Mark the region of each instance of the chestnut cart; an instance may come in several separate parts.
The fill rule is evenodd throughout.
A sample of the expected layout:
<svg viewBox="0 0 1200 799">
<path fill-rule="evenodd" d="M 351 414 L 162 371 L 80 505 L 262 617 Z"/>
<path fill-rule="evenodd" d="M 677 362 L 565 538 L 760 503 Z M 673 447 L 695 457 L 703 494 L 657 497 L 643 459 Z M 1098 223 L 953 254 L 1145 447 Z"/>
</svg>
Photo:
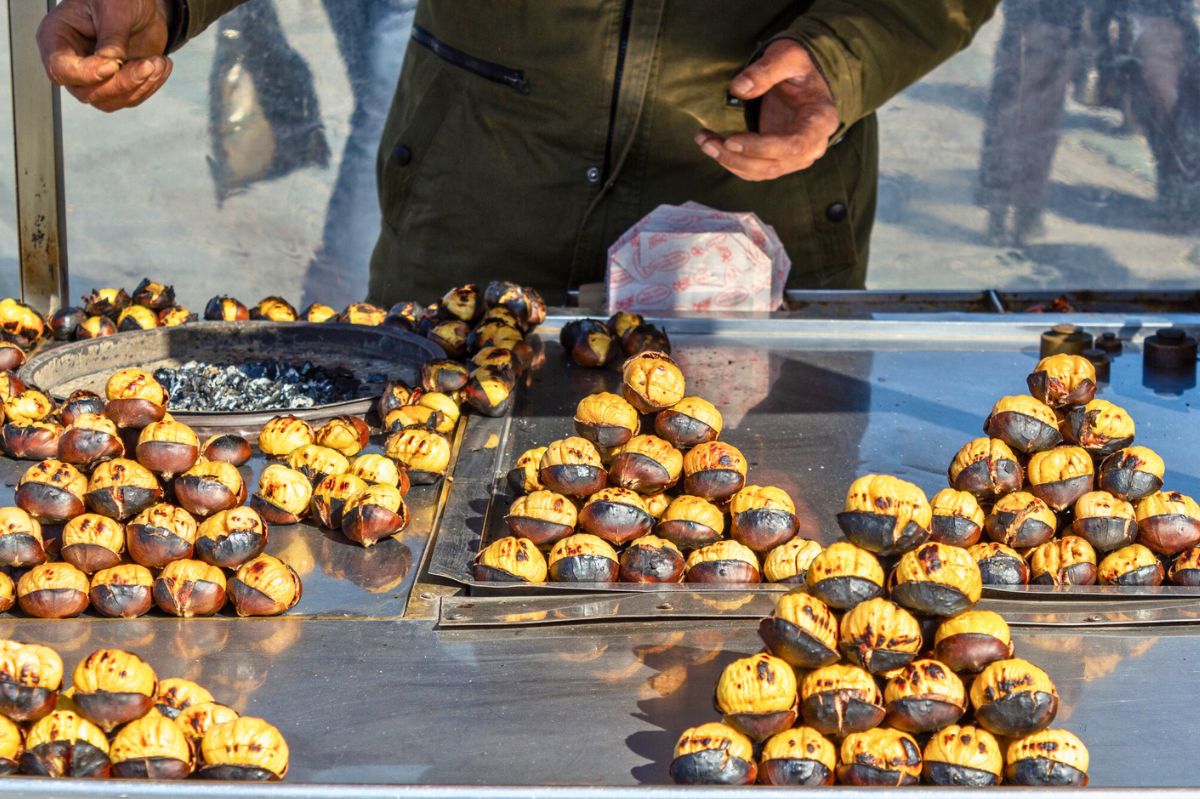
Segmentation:
<svg viewBox="0 0 1200 799">
<path fill-rule="evenodd" d="M 573 368 L 562 363 L 556 338 L 561 314 L 542 328 L 548 359 L 507 419 L 472 417 L 457 432 L 453 473 L 444 486 L 413 490 L 414 522 L 402 538 L 365 551 L 307 524 L 275 529 L 268 552 L 284 552 L 303 574 L 305 599 L 286 616 L 272 619 L 173 619 L 154 615 L 130 622 L 90 618 L 51 622 L 0 616 L 0 636 L 54 645 L 69 669 L 96 647 L 121 647 L 142 653 L 162 675 L 196 678 L 242 712 L 264 716 L 280 727 L 291 747 L 291 773 L 282 785 L 79 783 L 0 778 L 0 796 L 264 797 L 629 795 L 733 795 L 732 791 L 667 787 L 671 750 L 681 729 L 713 718 L 712 689 L 726 663 L 760 649 L 756 620 L 769 612 L 781 586 L 698 590 L 689 584 L 642 592 L 623 587 L 497 586 L 472 581 L 470 560 L 503 526 L 503 475 L 522 450 L 571 433 L 573 406 L 586 392 L 616 387 L 617 373 Z M 1200 326 L 1194 299 L 1180 298 L 1176 307 L 1051 317 L 999 312 L 1006 299 L 990 293 L 977 297 L 793 296 L 798 311 L 769 318 L 663 319 L 690 389 L 722 407 L 728 439 L 746 453 L 753 482 L 783 486 L 797 499 L 803 534 L 828 542 L 839 536 L 834 518 L 852 478 L 870 471 L 897 474 L 932 493 L 945 484 L 945 470 L 958 447 L 977 435 L 994 400 L 1020 392 L 1038 356 L 1039 334 L 1053 323 L 1070 320 L 1096 334 L 1115 331 L 1124 343 L 1100 395 L 1127 408 L 1138 422 L 1137 438 L 1166 459 L 1168 488 L 1200 494 L 1200 438 L 1193 409 L 1200 400 L 1193 375 L 1143 373 L 1141 340 L 1161 326 Z M 1200 676 L 1200 593 L 1183 589 L 1094 589 L 989 591 L 981 606 L 1002 611 L 1013 627 L 1016 648 L 1048 670 L 1063 697 L 1060 719 L 1087 742 L 1093 786 L 1139 788 L 1197 785 L 1194 697 Z M 25 465 L 2 463 L 4 505 Z"/>
</svg>

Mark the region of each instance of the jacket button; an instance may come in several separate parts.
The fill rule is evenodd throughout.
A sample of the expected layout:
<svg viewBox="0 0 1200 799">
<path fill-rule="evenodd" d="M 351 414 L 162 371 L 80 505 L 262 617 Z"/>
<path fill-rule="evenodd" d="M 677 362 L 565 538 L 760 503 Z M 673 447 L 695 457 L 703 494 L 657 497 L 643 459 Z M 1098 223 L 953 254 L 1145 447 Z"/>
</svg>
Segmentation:
<svg viewBox="0 0 1200 799">
<path fill-rule="evenodd" d="M 391 153 L 392 160 L 399 166 L 406 166 L 412 161 L 412 154 L 409 148 L 405 145 L 401 143 L 394 146 Z"/>
<path fill-rule="evenodd" d="M 839 223 L 845 220 L 848 216 L 848 210 L 847 205 L 841 202 L 834 202 L 827 207 L 826 212 L 826 216 L 828 220 L 834 223 Z"/>
<path fill-rule="evenodd" d="M 587 182 L 594 184 L 599 182 L 601 175 L 600 168 L 592 166 L 586 171 L 585 175 Z"/>
</svg>

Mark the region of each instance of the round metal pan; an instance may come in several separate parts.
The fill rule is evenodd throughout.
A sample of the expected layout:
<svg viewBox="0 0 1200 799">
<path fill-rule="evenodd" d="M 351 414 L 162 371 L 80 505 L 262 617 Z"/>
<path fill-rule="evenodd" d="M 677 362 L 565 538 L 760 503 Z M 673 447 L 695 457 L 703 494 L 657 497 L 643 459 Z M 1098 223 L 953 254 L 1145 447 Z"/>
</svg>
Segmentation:
<svg viewBox="0 0 1200 799">
<path fill-rule="evenodd" d="M 318 423 L 341 414 L 366 415 L 388 380 L 399 380 L 414 386 L 426 361 L 443 356 L 442 351 L 424 338 L 393 328 L 336 324 L 250 322 L 199 322 L 182 326 L 130 332 L 63 345 L 35 355 L 20 369 L 20 378 L 61 400 L 77 389 L 88 389 L 103 394 L 106 380 L 115 370 L 134 366 L 150 370 L 197 360 L 218 364 L 232 364 L 271 359 L 295 363 L 311 362 L 319 366 L 349 368 L 364 385 L 365 395 L 361 398 L 300 409 L 281 409 L 258 412 L 203 412 L 171 411 L 176 418 L 203 433 L 232 432 L 254 434 L 272 417 L 284 412 Z"/>
</svg>

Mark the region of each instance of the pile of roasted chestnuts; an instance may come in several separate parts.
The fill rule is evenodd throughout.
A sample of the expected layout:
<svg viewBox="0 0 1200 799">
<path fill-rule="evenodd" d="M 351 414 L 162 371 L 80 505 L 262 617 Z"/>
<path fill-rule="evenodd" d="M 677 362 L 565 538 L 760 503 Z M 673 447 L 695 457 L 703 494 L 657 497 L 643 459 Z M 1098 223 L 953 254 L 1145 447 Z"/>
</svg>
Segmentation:
<svg viewBox="0 0 1200 799">
<path fill-rule="evenodd" d="M 576 365 L 592 368 L 598 368 L 641 353 L 655 351 L 670 355 L 670 342 L 665 330 L 648 323 L 639 314 L 622 311 L 614 314 L 606 321 L 588 318 L 574 320 L 563 326 L 560 332 L 560 343 L 566 356 Z"/>
<path fill-rule="evenodd" d="M 216 702 L 212 694 L 199 684 L 182 678 L 159 679 L 151 665 L 134 653 L 117 649 L 98 649 L 79 662 L 71 675 L 70 688 L 63 688 L 64 664 L 59 654 L 47 646 L 0 639 L 0 773 L 59 778 L 108 778 L 172 780 L 191 778 L 250 781 L 277 781 L 285 778 L 289 763 L 289 747 L 279 730 L 261 718 L 241 716 L 232 708 Z"/>
</svg>

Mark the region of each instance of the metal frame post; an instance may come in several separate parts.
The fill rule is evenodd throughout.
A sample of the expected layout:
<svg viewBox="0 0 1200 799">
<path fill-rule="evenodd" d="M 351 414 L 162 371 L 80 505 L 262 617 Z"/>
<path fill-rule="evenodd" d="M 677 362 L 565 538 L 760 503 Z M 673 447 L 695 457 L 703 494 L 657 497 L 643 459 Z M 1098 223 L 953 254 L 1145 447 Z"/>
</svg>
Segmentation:
<svg viewBox="0 0 1200 799">
<path fill-rule="evenodd" d="M 67 304 L 68 281 L 61 117 L 58 88 L 52 85 L 45 74 L 36 41 L 36 30 L 44 15 L 56 6 L 56 0 L 7 0 L 11 67 L 16 190 L 22 299 L 47 314 Z"/>
</svg>

